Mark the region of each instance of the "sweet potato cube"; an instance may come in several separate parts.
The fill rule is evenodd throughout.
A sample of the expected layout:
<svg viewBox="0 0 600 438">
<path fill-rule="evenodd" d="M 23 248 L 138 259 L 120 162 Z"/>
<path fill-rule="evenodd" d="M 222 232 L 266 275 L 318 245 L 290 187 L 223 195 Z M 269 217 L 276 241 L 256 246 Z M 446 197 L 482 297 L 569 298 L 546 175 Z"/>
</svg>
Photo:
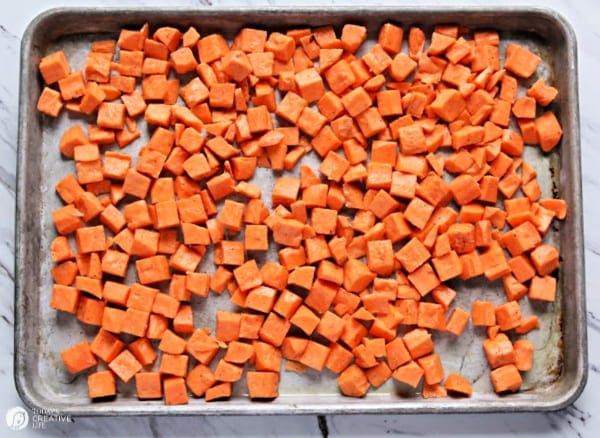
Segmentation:
<svg viewBox="0 0 600 438">
<path fill-rule="evenodd" d="M 126 383 L 131 380 L 137 372 L 141 370 L 142 366 L 133 355 L 129 350 L 123 350 L 117 357 L 108 364 L 109 368 L 124 382 Z"/>
<path fill-rule="evenodd" d="M 165 403 L 167 405 L 171 405 L 188 404 L 188 395 L 186 387 L 184 377 L 171 376 L 163 378 L 163 388 Z"/>
<path fill-rule="evenodd" d="M 279 373 L 266 371 L 249 371 L 246 377 L 249 395 L 253 399 L 265 399 L 276 398 L 279 394 L 278 390 L 279 382 Z"/>
<path fill-rule="evenodd" d="M 73 375 L 97 365 L 97 361 L 91 350 L 91 346 L 89 342 L 82 342 L 62 351 L 61 352 L 61 357 L 68 371 Z"/>
<path fill-rule="evenodd" d="M 162 398 L 162 389 L 161 376 L 159 372 L 140 372 L 135 375 L 135 382 L 137 397 L 141 400 Z"/>
<path fill-rule="evenodd" d="M 155 256 L 149 257 L 137 260 L 135 264 L 139 280 L 144 285 L 155 283 L 168 280 L 172 277 L 169 268 L 169 263 L 167 259 L 164 255 L 157 255 Z"/>
<path fill-rule="evenodd" d="M 88 396 L 92 399 L 115 396 L 117 391 L 114 375 L 110 370 L 104 370 L 106 371 L 101 371 L 90 374 L 87 381 L 88 385 Z"/>
</svg>

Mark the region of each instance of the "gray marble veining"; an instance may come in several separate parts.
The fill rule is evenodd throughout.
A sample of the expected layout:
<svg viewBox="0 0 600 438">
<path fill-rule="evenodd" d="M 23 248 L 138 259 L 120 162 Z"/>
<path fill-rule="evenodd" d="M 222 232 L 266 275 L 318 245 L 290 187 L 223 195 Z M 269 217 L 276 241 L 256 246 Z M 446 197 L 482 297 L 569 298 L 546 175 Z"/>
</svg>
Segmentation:
<svg viewBox="0 0 600 438">
<path fill-rule="evenodd" d="M 31 429 L 15 432 L 15 436 L 41 436 L 54 435 L 77 436 L 280 436 L 322 436 L 373 436 L 390 434 L 440 436 L 454 436 L 492 434 L 499 437 L 543 435 L 553 437 L 587 436 L 592 437 L 600 436 L 600 396 L 596 390 L 600 382 L 600 302 L 594 299 L 596 285 L 600 285 L 600 227 L 596 226 L 600 217 L 600 174 L 596 168 L 600 158 L 600 149 L 596 147 L 600 126 L 596 113 L 596 103 L 600 97 L 597 79 L 600 69 L 600 33 L 597 26 L 600 16 L 600 7 L 592 0 L 577 1 L 538 0 L 520 3 L 551 7 L 559 11 L 571 22 L 577 34 L 579 47 L 580 97 L 583 168 L 586 273 L 587 279 L 590 372 L 586 389 L 578 400 L 570 407 L 556 413 L 398 416 L 333 416 L 321 419 L 314 416 L 298 417 L 223 417 L 177 418 L 173 417 L 101 419 L 77 418 L 74 423 L 48 423 L 45 430 L 36 431 Z M 9 408 L 21 405 L 12 381 L 13 342 L 12 338 L 13 312 L 14 247 L 13 243 L 17 116 L 20 38 L 27 24 L 41 11 L 54 6 L 131 5 L 165 5 L 158 0 L 135 1 L 129 0 L 47 0 L 28 0 L 14 3 L 0 15 L 0 58 L 4 64 L 0 71 L 0 331 L 0 412 L 0 436 L 9 436 L 2 417 Z M 352 1 L 322 0 L 221 0 L 179 0 L 168 4 L 204 7 L 227 6 L 352 5 Z M 398 1 L 380 0 L 377 4 L 398 6 Z M 428 4 L 454 4 L 456 1 L 438 0 Z M 484 1 L 466 1 L 465 4 L 489 4 Z"/>
</svg>

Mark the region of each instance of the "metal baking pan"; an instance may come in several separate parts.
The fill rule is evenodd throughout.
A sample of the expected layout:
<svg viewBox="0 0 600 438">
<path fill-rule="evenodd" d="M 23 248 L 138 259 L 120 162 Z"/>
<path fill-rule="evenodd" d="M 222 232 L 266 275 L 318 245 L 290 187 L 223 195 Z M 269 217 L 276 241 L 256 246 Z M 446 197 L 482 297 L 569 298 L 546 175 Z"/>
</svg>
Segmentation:
<svg viewBox="0 0 600 438">
<path fill-rule="evenodd" d="M 585 385 L 587 373 L 582 212 L 576 47 L 574 32 L 563 18 L 551 10 L 533 8 L 501 7 L 422 7 L 400 8 L 357 7 L 280 9 L 75 8 L 53 9 L 38 16 L 29 26 L 22 39 L 21 64 L 16 245 L 15 334 L 15 380 L 19 394 L 29 406 L 56 410 L 65 415 L 120 415 L 305 414 L 550 411 L 565 407 L 576 399 Z M 553 192 L 569 202 L 568 220 L 556 225 L 548 234 L 547 239 L 560 247 L 562 262 L 559 277 L 558 297 L 555 303 L 543 305 L 522 300 L 526 316 L 535 311 L 541 318 L 541 329 L 527 336 L 535 343 L 535 369 L 525 374 L 521 392 L 499 397 L 492 390 L 488 376 L 489 370 L 482 351 L 483 330 L 470 328 L 458 340 L 439 332 L 434 335 L 446 372 L 459 371 L 474 382 L 474 395 L 467 399 L 422 399 L 418 393 L 406 393 L 391 381 L 362 399 L 345 398 L 338 392 L 334 374 L 310 372 L 301 375 L 283 371 L 279 398 L 267 403 L 251 402 L 245 395 L 245 385 L 237 384 L 231 401 L 206 403 L 203 399 L 191 399 L 188 405 L 167 407 L 160 401 L 138 401 L 131 385 L 121 385 L 115 402 L 93 403 L 88 399 L 85 376 L 71 377 L 64 371 L 59 352 L 78 341 L 92 338 L 95 331 L 79 323 L 73 317 L 51 310 L 48 305 L 51 288 L 49 243 L 56 234 L 49 213 L 61 203 L 52 187 L 66 171 L 74 171 L 72 162 L 62 159 L 57 150 L 58 138 L 70 123 L 86 124 L 86 119 L 64 114 L 57 120 L 50 120 L 36 112 L 36 102 L 43 85 L 37 66 L 41 57 L 53 50 L 63 48 L 75 69 L 82 66 L 91 41 L 102 38 L 115 38 L 122 27 L 139 28 L 146 20 L 152 26 L 173 25 L 183 29 L 194 24 L 204 35 L 214 31 L 232 35 L 244 25 L 272 30 L 332 24 L 339 30 L 345 22 L 367 25 L 372 43 L 381 24 L 388 21 L 399 23 L 407 30 L 410 25 L 419 25 L 429 32 L 436 23 L 456 23 L 474 29 L 498 29 L 504 42 L 515 41 L 533 49 L 543 57 L 540 73 L 561 91 L 552 107 L 563 125 L 564 133 L 561 146 L 552 155 L 542 155 L 537 148 L 526 148 L 526 158 L 535 163 L 544 197 L 552 196 Z M 470 281 L 452 285 L 458 290 L 457 304 L 468 309 L 475 296 L 501 303 L 504 299 L 500 283 Z M 225 295 L 194 303 L 197 326 L 213 326 L 215 309 L 231 307 Z M 271 178 L 263 172 L 255 180 L 263 186 L 265 199 L 269 199 Z M 203 269 L 212 270 L 212 257 L 205 257 Z"/>
</svg>

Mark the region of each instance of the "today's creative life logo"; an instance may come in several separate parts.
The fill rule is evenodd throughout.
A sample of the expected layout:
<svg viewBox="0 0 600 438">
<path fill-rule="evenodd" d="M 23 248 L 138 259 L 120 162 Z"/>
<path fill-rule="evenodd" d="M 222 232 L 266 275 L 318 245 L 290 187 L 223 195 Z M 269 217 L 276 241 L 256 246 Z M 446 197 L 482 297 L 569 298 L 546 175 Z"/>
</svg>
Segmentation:
<svg viewBox="0 0 600 438">
<path fill-rule="evenodd" d="M 55 409 L 49 408 L 33 408 L 29 411 L 22 407 L 16 406 L 7 410 L 5 418 L 8 428 L 17 431 L 24 429 L 29 426 L 33 429 L 45 429 L 48 423 L 69 423 L 73 421 L 69 415 L 64 415 Z"/>
<path fill-rule="evenodd" d="M 9 428 L 16 431 L 24 429 L 28 425 L 29 421 L 29 414 L 23 407 L 18 406 L 12 408 L 7 411 L 6 416 L 6 423 Z"/>
</svg>

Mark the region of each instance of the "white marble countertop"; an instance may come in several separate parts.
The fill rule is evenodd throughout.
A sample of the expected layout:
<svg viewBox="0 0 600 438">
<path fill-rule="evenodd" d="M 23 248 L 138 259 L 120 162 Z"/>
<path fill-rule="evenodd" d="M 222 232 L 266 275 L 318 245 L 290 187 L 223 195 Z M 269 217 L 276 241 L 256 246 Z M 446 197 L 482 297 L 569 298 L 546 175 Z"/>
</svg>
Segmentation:
<svg viewBox="0 0 600 438">
<path fill-rule="evenodd" d="M 3 207 L 0 212 L 0 358 L 0 436 L 41 436 L 54 435 L 77 436 L 240 436 L 327 436 L 373 436 L 390 434 L 444 436 L 455 436 L 492 434 L 498 437 L 519 436 L 577 436 L 600 437 L 600 393 L 596 390 L 600 381 L 600 301 L 594 298 L 595 286 L 600 285 L 600 227 L 594 226 L 600 218 L 600 175 L 595 167 L 600 160 L 600 149 L 596 144 L 600 129 L 600 119 L 596 117 L 594 108 L 600 96 L 597 79 L 600 72 L 600 7 L 595 0 L 576 1 L 570 0 L 502 1 L 495 4 L 518 4 L 550 7 L 563 14 L 574 27 L 578 40 L 584 205 L 587 306 L 589 349 L 589 376 L 587 386 L 580 398 L 567 409 L 553 413 L 442 415 L 379 415 L 329 416 L 320 419 L 315 416 L 158 418 L 76 418 L 73 424 L 47 423 L 44 430 L 27 429 L 16 432 L 10 431 L 3 419 L 9 408 L 22 405 L 13 384 L 13 350 L 14 208 L 18 105 L 19 55 L 20 39 L 27 25 L 38 13 L 55 6 L 76 6 L 175 5 L 200 7 L 227 6 L 352 5 L 352 0 L 318 0 L 178 0 L 167 2 L 156 0 L 22 0 L 4 4 L 0 20 L 0 58 L 5 66 L 0 71 L 0 203 Z M 437 0 L 427 4 L 456 5 L 456 0 Z M 378 5 L 399 6 L 399 1 L 379 0 Z M 487 5 L 488 1 L 464 1 L 460 4 Z"/>
</svg>

